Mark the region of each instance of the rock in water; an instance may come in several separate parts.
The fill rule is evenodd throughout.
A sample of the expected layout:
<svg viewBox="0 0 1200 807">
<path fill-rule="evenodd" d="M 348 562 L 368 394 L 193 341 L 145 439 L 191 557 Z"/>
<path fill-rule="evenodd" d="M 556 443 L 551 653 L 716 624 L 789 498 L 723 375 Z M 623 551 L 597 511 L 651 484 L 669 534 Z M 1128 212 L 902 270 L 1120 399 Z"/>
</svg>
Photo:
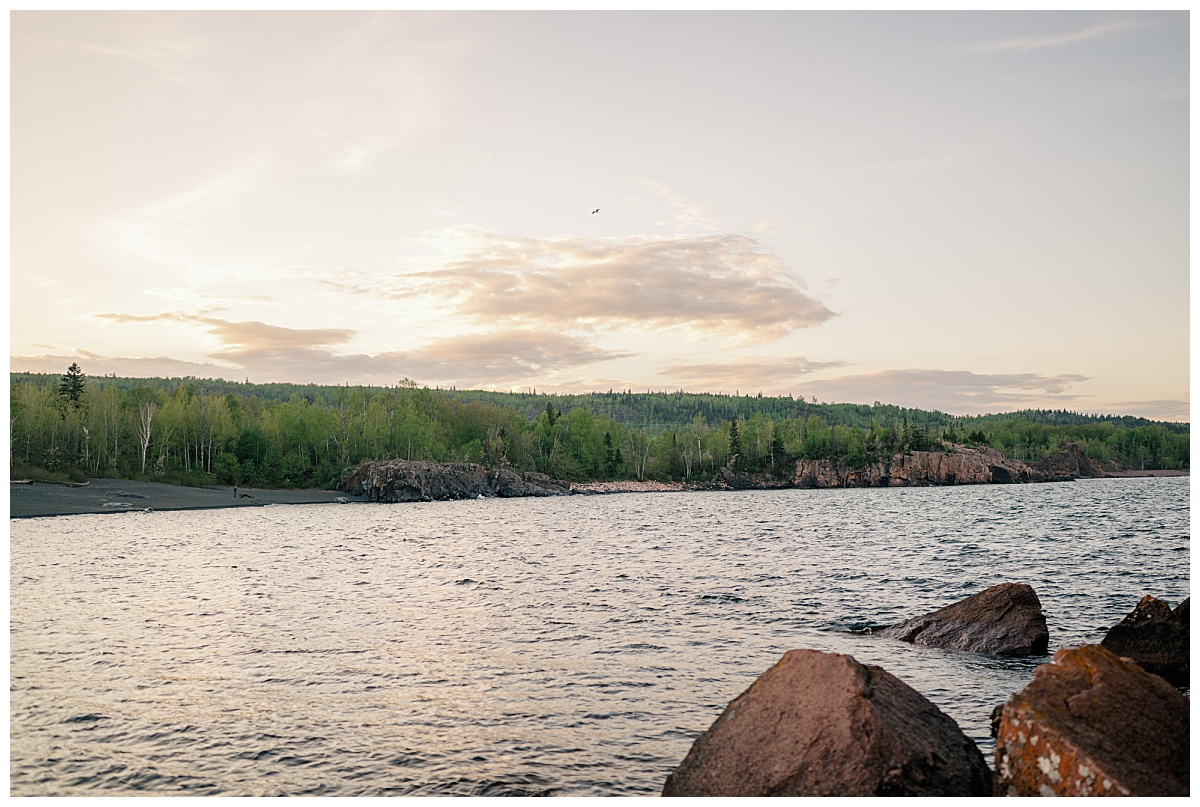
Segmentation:
<svg viewBox="0 0 1200 807">
<path fill-rule="evenodd" d="M 1004 583 L 992 587 L 952 605 L 881 630 L 878 635 L 918 644 L 954 650 L 1014 656 L 1040 655 L 1047 653 L 1049 634 L 1038 596 L 1027 584 Z"/>
<path fill-rule="evenodd" d="M 1138 796 L 1186 796 L 1189 792 L 1189 700 L 1164 680 L 1096 645 L 1059 649 L 1051 663 L 1039 666 L 1031 683 L 1005 703 L 997 739 L 996 760 L 996 793 L 1020 796 L 1056 795 L 1067 796 L 1127 795 Z"/>
<path fill-rule="evenodd" d="M 1136 608 L 1117 625 L 1110 629 L 1100 644 L 1118 656 L 1130 658 L 1148 672 L 1159 675 L 1176 686 L 1188 686 L 1190 677 L 1190 597 L 1173 611 L 1167 603 L 1151 596 L 1145 596 Z"/>
<path fill-rule="evenodd" d="M 687 756 L 666 781 L 663 796 L 863 796 L 886 795 L 917 796 L 985 796 L 991 794 L 992 776 L 979 750 L 951 719 L 920 694 L 878 666 L 863 665 L 847 655 L 800 649 L 789 651 L 729 705 L 708 730 L 697 738 Z"/>
</svg>

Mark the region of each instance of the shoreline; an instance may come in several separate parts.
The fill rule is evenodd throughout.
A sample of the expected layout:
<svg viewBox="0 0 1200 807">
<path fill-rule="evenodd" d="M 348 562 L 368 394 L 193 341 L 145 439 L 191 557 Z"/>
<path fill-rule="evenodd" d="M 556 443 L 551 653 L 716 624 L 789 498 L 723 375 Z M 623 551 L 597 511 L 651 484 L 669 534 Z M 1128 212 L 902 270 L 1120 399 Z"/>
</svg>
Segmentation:
<svg viewBox="0 0 1200 807">
<path fill-rule="evenodd" d="M 342 492 L 313 489 L 276 490 L 238 487 L 239 498 L 234 499 L 232 487 L 190 487 L 161 483 L 105 478 L 94 478 L 75 485 L 17 480 L 10 480 L 10 519 L 129 512 L 214 509 L 290 504 L 331 504 L 356 499 Z"/>
<path fill-rule="evenodd" d="M 239 498 L 234 499 L 232 487 L 190 487 L 160 483 L 95 477 L 86 483 L 71 484 L 10 480 L 10 519 L 133 512 L 214 509 L 276 505 L 367 503 L 366 499 L 343 492 L 314 489 L 283 489 L 238 488 Z M 571 493 L 577 495 L 601 495 L 619 493 L 660 493 L 722 489 L 675 482 L 618 480 L 577 483 L 571 483 Z M 1109 472 L 1102 478 L 1188 477 L 1189 471 L 1131 471 Z"/>
</svg>

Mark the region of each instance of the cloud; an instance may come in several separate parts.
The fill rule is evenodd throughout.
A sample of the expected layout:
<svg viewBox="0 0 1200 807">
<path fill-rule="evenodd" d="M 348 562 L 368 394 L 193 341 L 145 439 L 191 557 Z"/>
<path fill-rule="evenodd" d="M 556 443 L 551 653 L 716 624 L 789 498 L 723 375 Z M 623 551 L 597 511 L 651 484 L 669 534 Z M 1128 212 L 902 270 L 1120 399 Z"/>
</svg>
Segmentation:
<svg viewBox="0 0 1200 807">
<path fill-rule="evenodd" d="M 664 197 L 676 212 L 674 224 L 683 228 L 694 227 L 713 233 L 717 228 L 711 207 L 707 206 L 687 204 L 686 200 L 663 183 L 652 180 L 639 180 L 639 182 Z"/>
<path fill-rule="evenodd" d="M 416 379 L 424 384 L 468 388 L 528 385 L 545 386 L 544 380 L 558 372 L 629 355 L 621 352 L 605 351 L 580 340 L 551 333 L 511 331 L 498 333 L 470 335 L 438 340 L 408 350 L 373 354 L 338 354 L 326 349 L 301 347 L 250 349 L 218 353 L 213 356 L 238 362 L 254 378 L 322 383 L 388 384 L 405 377 Z"/>
<path fill-rule="evenodd" d="M 579 339 L 555 333 L 514 330 L 510 331 L 460 336 L 436 341 L 420 349 L 403 353 L 387 354 L 411 369 L 409 377 L 438 379 L 451 382 L 458 386 L 496 385 L 505 386 L 521 383 L 543 385 L 541 380 L 560 372 L 596 363 L 631 356 L 629 352 L 604 350 Z"/>
<path fill-rule="evenodd" d="M 457 228 L 443 235 L 455 250 L 451 257 L 436 260 L 429 269 L 404 273 L 384 282 L 383 293 L 397 300 L 423 296 L 449 308 L 452 314 L 488 324 L 557 329 L 610 330 L 681 328 L 707 335 L 727 335 L 751 342 L 772 341 L 793 330 L 817 326 L 835 314 L 805 291 L 806 284 L 775 254 L 754 239 L 740 234 L 612 239 L 506 237 L 473 228 Z M 344 281 L 334 287 L 378 295 L 380 282 L 354 286 Z"/>
<path fill-rule="evenodd" d="M 178 377 L 221 378 L 229 380 L 243 380 L 238 368 L 223 367 L 215 364 L 184 361 L 164 356 L 152 357 L 105 357 L 81 349 L 72 354 L 60 355 L 10 356 L 10 372 L 62 374 L 72 362 L 78 362 L 88 376 L 101 376 L 114 374 L 121 377 L 138 378 L 167 378 Z"/>
<path fill-rule="evenodd" d="M 944 411 L 954 414 L 980 414 L 1026 408 L 1069 408 L 1085 398 L 1070 391 L 1074 384 L 1090 380 L 1086 376 L 1071 374 L 1046 375 L 1033 373 L 1003 374 L 979 374 L 968 371 L 918 369 L 900 369 L 819 379 L 804 384 L 802 392 L 805 396 L 816 395 L 820 400 L 834 402 L 870 403 L 877 400 L 902 406 Z"/>
<path fill-rule="evenodd" d="M 708 363 L 679 363 L 662 368 L 661 374 L 685 389 L 693 391 L 729 391 L 733 390 L 752 391 L 767 391 L 771 394 L 777 394 L 798 378 L 820 371 L 844 366 L 845 362 L 838 361 L 824 362 L 812 361 L 802 356 L 774 359 L 747 359 Z"/>
<path fill-rule="evenodd" d="M 206 315 L 166 312 L 157 314 L 141 315 L 106 313 L 96 314 L 98 318 L 123 323 L 140 323 L 170 321 L 206 325 L 208 332 L 216 336 L 228 348 L 214 357 L 235 357 L 244 352 L 266 352 L 278 350 L 312 349 L 316 347 L 348 343 L 355 337 L 356 331 L 349 329 L 320 328 L 314 329 L 294 329 L 253 321 L 234 322 Z"/>
<path fill-rule="evenodd" d="M 405 376 L 433 385 L 464 387 L 530 385 L 542 386 L 557 373 L 633 354 L 602 349 L 579 338 L 557 333 L 515 329 L 428 341 L 407 350 L 367 354 L 341 353 L 334 349 L 351 341 L 356 335 L 355 330 L 331 328 L 292 329 L 254 321 L 234 322 L 204 315 L 168 312 L 146 315 L 98 314 L 103 319 L 123 323 L 176 322 L 200 326 L 219 340 L 222 346 L 208 355 L 224 365 L 181 362 L 168 366 L 165 359 L 129 358 L 108 358 L 81 351 L 75 352 L 102 367 L 101 373 L 124 372 L 151 375 L 158 373 L 147 368 L 171 367 L 171 374 L 246 377 L 262 382 L 390 384 Z M 13 366 L 52 367 L 44 372 L 52 372 L 63 357 L 12 357 Z"/>
<path fill-rule="evenodd" d="M 167 84 L 173 88 L 204 89 L 210 86 L 197 65 L 212 56 L 212 48 L 196 30 L 198 21 L 195 16 L 175 13 L 133 11 L 116 14 L 80 14 L 70 18 L 59 16 L 55 35 L 29 36 L 30 40 L 43 47 L 88 53 L 132 62 L 144 68 L 140 81 Z M 31 24 L 24 13 L 19 12 L 13 17 L 27 26 Z"/>
<path fill-rule="evenodd" d="M 971 49 L 982 51 L 1001 51 L 1018 50 L 1027 51 L 1037 48 L 1071 45 L 1104 36 L 1117 31 L 1140 26 L 1139 22 L 1133 19 L 1123 18 L 1081 30 L 1048 37 L 1017 38 L 973 45 Z"/>
<path fill-rule="evenodd" d="M 1190 422 L 1190 403 L 1186 401 L 1168 400 L 1132 401 L 1126 401 L 1116 402 L 1097 408 L 1095 404 L 1089 405 L 1086 411 L 1094 413 L 1116 413 L 1172 422 Z"/>
</svg>

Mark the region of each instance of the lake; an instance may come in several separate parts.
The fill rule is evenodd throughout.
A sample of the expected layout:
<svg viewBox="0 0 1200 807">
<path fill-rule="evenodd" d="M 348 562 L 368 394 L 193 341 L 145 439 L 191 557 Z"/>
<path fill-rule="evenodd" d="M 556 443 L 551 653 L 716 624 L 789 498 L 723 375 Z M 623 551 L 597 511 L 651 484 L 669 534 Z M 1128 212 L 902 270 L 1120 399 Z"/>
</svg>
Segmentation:
<svg viewBox="0 0 1200 807">
<path fill-rule="evenodd" d="M 652 795 L 726 705 L 791 648 L 840 652 L 887 669 L 949 713 L 992 761 L 989 711 L 1025 685 L 1044 658 L 1011 659 L 918 647 L 850 631 L 890 623 L 942 607 L 1002 581 L 1029 583 L 1040 596 L 1050 629 L 1050 648 L 1097 642 L 1148 593 L 1176 605 L 1190 594 L 1189 478 L 1145 478 L 974 487 L 667 493 L 373 505 L 316 505 L 22 519 L 10 521 L 10 791 L 12 795 L 551 795 L 574 796 Z"/>
</svg>

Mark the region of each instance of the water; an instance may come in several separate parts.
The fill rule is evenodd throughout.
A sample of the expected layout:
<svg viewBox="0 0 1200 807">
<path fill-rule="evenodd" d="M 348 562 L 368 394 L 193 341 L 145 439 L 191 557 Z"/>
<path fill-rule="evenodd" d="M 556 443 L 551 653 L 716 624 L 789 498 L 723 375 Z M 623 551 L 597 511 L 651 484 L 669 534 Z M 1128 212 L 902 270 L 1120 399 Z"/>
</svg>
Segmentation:
<svg viewBox="0 0 1200 807">
<path fill-rule="evenodd" d="M 1189 595 L 1189 479 L 1087 480 L 1068 484 L 944 488 L 651 494 L 350 506 L 324 505 L 63 517 L 11 521 L 11 793 L 15 795 L 587 795 L 652 795 L 726 705 L 791 647 L 847 653 L 899 676 L 954 718 L 990 760 L 989 711 L 1027 683 L 1041 659 L 1018 660 L 924 648 L 848 632 L 925 613 L 1005 580 L 1033 584 L 1043 604 L 1051 634 L 1050 649 L 1098 640 L 1148 592 L 1176 604 Z"/>
</svg>

